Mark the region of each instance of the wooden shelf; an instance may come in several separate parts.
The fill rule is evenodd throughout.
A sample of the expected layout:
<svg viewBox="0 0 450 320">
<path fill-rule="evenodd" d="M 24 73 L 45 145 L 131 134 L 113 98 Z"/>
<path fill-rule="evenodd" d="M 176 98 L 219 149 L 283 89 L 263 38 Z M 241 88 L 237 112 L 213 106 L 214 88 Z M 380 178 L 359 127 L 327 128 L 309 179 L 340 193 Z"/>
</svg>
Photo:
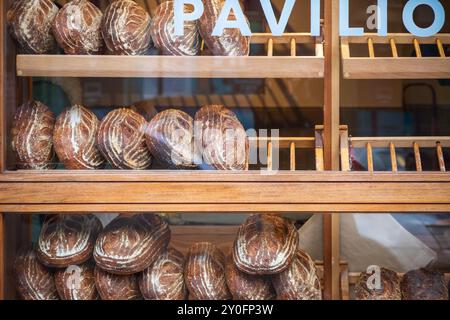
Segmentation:
<svg viewBox="0 0 450 320">
<path fill-rule="evenodd" d="M 444 45 L 450 44 L 450 34 L 440 34 L 436 36 L 427 38 L 416 38 L 409 34 L 389 34 L 386 38 L 371 34 L 367 34 L 363 37 L 341 37 L 341 52 L 343 72 L 344 79 L 439 79 L 450 78 L 450 57 L 446 56 Z M 351 57 L 351 47 L 354 44 L 365 44 L 368 48 L 369 57 Z M 397 45 L 411 45 L 415 52 L 415 57 L 399 57 Z M 422 53 L 421 45 L 435 45 L 438 53 L 438 57 L 424 57 Z M 375 51 L 375 45 L 382 45 L 390 47 L 391 57 L 377 57 Z"/>
<path fill-rule="evenodd" d="M 17 76 L 38 77 L 103 77 L 137 78 L 142 77 L 173 78 L 324 78 L 324 68 L 323 45 L 320 38 L 316 38 L 306 33 L 289 33 L 279 37 L 274 37 L 266 33 L 252 35 L 251 45 L 266 44 L 266 52 L 264 56 L 235 57 L 209 56 L 205 55 L 190 57 L 152 55 L 148 56 L 109 56 L 105 55 L 93 56 L 43 55 L 17 55 Z M 302 56 L 297 48 L 297 44 L 308 44 L 314 46 L 315 56 Z M 273 56 L 274 46 L 284 44 L 290 46 L 290 56 Z"/>
</svg>

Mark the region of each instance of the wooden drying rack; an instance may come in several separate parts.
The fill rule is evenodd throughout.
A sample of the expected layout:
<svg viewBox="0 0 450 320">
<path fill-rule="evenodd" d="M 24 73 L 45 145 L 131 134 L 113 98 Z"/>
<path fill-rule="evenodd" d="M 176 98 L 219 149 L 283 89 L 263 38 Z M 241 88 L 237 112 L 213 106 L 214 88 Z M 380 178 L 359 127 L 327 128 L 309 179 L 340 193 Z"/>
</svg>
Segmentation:
<svg viewBox="0 0 450 320">
<path fill-rule="evenodd" d="M 122 78 L 151 77 L 207 78 L 324 78 L 324 57 L 322 37 L 313 37 L 308 33 L 287 33 L 279 37 L 275 37 L 268 33 L 255 33 L 251 38 L 251 45 L 266 45 L 266 55 L 262 56 L 234 57 L 212 56 L 164 56 L 160 55 L 138 56 L 110 56 L 106 55 L 88 56 L 56 55 L 17 55 L 17 77 L 111 77 Z M 274 46 L 279 44 L 289 45 L 290 51 L 290 56 L 274 56 Z M 297 44 L 309 44 L 314 45 L 314 56 L 300 55 Z"/>
<path fill-rule="evenodd" d="M 343 77 L 346 79 L 429 79 L 450 78 L 450 58 L 446 54 L 444 45 L 450 45 L 450 34 L 439 34 L 433 37 L 421 38 L 417 38 L 410 34 L 392 33 L 386 37 L 382 37 L 374 34 L 366 34 L 362 37 L 341 37 L 341 52 L 343 71 Z M 351 44 L 367 45 L 368 53 L 368 57 L 352 57 L 351 52 Z M 400 57 L 397 45 L 411 45 L 414 49 L 415 57 Z M 390 47 L 391 57 L 376 57 L 375 45 L 382 45 Z M 434 45 L 438 55 L 435 57 L 425 57 L 422 52 L 421 45 Z"/>
</svg>

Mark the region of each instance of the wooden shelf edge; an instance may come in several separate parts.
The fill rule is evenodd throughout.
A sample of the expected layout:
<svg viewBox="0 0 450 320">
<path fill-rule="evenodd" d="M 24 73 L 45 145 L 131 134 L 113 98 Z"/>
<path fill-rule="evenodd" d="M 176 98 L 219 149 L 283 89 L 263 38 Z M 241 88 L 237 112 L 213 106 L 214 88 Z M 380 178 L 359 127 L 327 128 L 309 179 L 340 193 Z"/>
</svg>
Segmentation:
<svg viewBox="0 0 450 320">
<path fill-rule="evenodd" d="M 428 57 L 420 58 L 412 57 L 390 58 L 366 58 L 357 57 L 353 58 L 342 58 L 343 70 L 343 75 L 344 79 L 445 79 L 450 78 L 450 58 Z"/>
<path fill-rule="evenodd" d="M 79 56 L 57 55 L 17 55 L 17 76 L 39 77 L 91 77 L 106 78 L 110 77 L 127 78 L 163 78 L 167 77 L 192 78 L 324 78 L 324 57 L 300 56 L 295 57 L 285 56 L 275 56 L 271 57 L 263 56 L 237 57 L 201 56 L 193 57 L 163 56 Z"/>
</svg>

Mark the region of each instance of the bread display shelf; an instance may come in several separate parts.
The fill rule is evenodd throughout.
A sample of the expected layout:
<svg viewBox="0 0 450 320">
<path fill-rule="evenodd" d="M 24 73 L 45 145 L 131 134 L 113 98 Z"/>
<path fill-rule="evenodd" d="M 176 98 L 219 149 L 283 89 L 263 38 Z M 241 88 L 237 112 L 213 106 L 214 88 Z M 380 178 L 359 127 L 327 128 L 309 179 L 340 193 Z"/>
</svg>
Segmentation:
<svg viewBox="0 0 450 320">
<path fill-rule="evenodd" d="M 392 33 L 385 37 L 378 36 L 374 34 L 366 34 L 362 37 L 341 37 L 341 51 L 343 70 L 343 77 L 346 79 L 435 79 L 450 78 L 450 57 L 446 55 L 445 46 L 450 44 L 450 34 L 439 34 L 433 37 L 421 38 L 416 38 L 411 34 Z M 351 52 L 351 44 L 367 45 L 368 51 L 368 57 L 352 57 Z M 414 57 L 403 57 L 399 55 L 399 51 L 396 45 L 411 45 L 415 52 Z M 422 51 L 421 45 L 434 45 L 439 56 L 433 57 L 425 57 Z M 377 45 L 390 47 L 390 57 L 377 57 L 375 47 Z"/>
<path fill-rule="evenodd" d="M 17 76 L 32 77 L 70 77 L 127 78 L 154 77 L 167 78 L 173 77 L 186 78 L 323 78 L 324 72 L 323 43 L 306 33 L 296 33 L 288 34 L 278 37 L 273 37 L 269 34 L 263 33 L 252 35 L 252 44 L 266 44 L 266 55 L 262 56 L 235 57 L 213 56 L 159 56 L 155 55 L 147 56 L 109 56 L 105 55 L 89 56 L 61 55 L 17 55 Z M 297 48 L 297 44 L 314 44 L 315 56 L 302 56 Z M 274 56 L 274 46 L 281 44 L 289 45 L 290 51 L 290 56 Z"/>
</svg>

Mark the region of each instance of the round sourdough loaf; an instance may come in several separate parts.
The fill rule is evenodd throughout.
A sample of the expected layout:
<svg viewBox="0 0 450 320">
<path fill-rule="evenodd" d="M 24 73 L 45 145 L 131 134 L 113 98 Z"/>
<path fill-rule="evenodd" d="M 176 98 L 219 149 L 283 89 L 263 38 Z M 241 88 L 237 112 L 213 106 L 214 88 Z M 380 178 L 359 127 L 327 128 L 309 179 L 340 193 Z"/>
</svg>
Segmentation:
<svg viewBox="0 0 450 320">
<path fill-rule="evenodd" d="M 243 36 L 240 30 L 236 28 L 224 30 L 221 36 L 212 36 L 213 31 L 218 19 L 220 13 L 226 0 L 203 0 L 204 8 L 204 12 L 202 16 L 199 20 L 199 31 L 208 48 L 212 51 L 213 55 L 224 56 L 245 56 L 249 55 L 250 47 L 250 37 Z M 227 19 L 232 21 L 236 20 L 233 11 Z"/>
<path fill-rule="evenodd" d="M 101 33 L 102 12 L 95 5 L 88 0 L 72 0 L 61 8 L 53 22 L 52 29 L 56 40 L 60 47 L 64 50 L 66 54 L 75 55 L 86 55 L 99 54 L 104 51 L 104 42 Z"/>
<path fill-rule="evenodd" d="M 55 117 L 52 111 L 45 105 L 40 102 L 32 101 L 24 104 L 17 109 L 14 115 L 11 133 L 12 137 L 11 146 L 16 159 L 16 165 L 18 169 L 32 169 L 36 170 L 43 169 L 50 169 L 55 167 L 54 158 L 53 142 L 52 138 L 55 122 Z"/>
<path fill-rule="evenodd" d="M 79 265 L 91 258 L 96 238 L 102 227 L 100 220 L 93 215 L 87 214 L 81 215 L 49 215 L 43 225 L 38 240 L 37 255 L 40 260 L 45 266 L 62 268 L 72 265 Z"/>
<path fill-rule="evenodd" d="M 234 300 L 272 300 L 276 295 L 269 276 L 262 276 L 246 274 L 238 269 L 235 265 L 231 256 L 228 256 L 226 263 L 225 274 L 228 287 L 232 295 Z"/>
<path fill-rule="evenodd" d="M 125 108 L 122 108 L 111 111 L 101 122 L 97 134 L 97 145 L 102 154 L 115 169 L 133 169 L 140 170 L 148 168 L 151 164 L 151 154 L 147 147 L 145 139 L 145 130 L 147 123 L 141 115 L 131 109 Z"/>
<path fill-rule="evenodd" d="M 193 118 L 186 113 L 179 110 L 170 109 L 159 113 L 151 120 L 146 130 L 146 139 L 147 145 L 152 155 L 162 164 L 170 168 L 191 169 L 196 167 L 195 163 L 196 159 L 194 155 L 195 150 L 194 145 L 194 123 Z"/>
<path fill-rule="evenodd" d="M 120 275 L 112 274 L 95 267 L 94 273 L 95 277 L 95 284 L 98 292 L 102 300 L 141 300 L 142 298 L 141 294 L 139 290 L 138 281 L 138 274 L 124 275 Z"/>
<path fill-rule="evenodd" d="M 102 34 L 109 52 L 115 55 L 143 55 L 151 48 L 151 36 L 150 31 L 151 19 L 148 13 L 142 7 L 132 0 L 113 0 L 107 8 L 104 14 L 102 22 Z"/>
<path fill-rule="evenodd" d="M 191 300 L 227 300 L 232 298 L 227 286 L 225 276 L 225 258 L 223 253 L 217 247 L 210 243 L 204 242 L 194 244 L 189 251 L 185 268 L 185 281 L 189 291 Z"/>
<path fill-rule="evenodd" d="M 144 298 L 148 300 L 187 300 L 187 290 L 184 281 L 184 269 L 185 261 L 183 255 L 178 251 L 172 248 L 170 248 L 159 256 L 155 262 L 141 273 L 139 281 L 140 290 Z"/>
<path fill-rule="evenodd" d="M 249 145 L 248 138 L 244 128 L 234 113 L 230 110 L 220 105 L 208 105 L 202 107 L 195 116 L 195 141 L 197 149 L 201 152 L 204 163 L 213 168 L 219 170 L 244 170 L 248 159 Z"/>
<path fill-rule="evenodd" d="M 160 49 L 164 55 L 189 56 L 194 56 L 199 53 L 200 45 L 200 40 L 197 21 L 186 21 L 184 24 L 184 36 L 179 36 L 175 35 L 174 20 L 174 1 L 165 1 L 158 6 L 152 19 L 151 34 L 156 47 Z M 184 13 L 189 13 L 193 11 L 193 7 L 190 5 L 184 5 Z"/>
<path fill-rule="evenodd" d="M 51 29 L 52 24 L 58 12 L 58 8 L 52 0 L 17 0 L 12 2 L 12 5 L 7 13 L 7 22 L 11 36 L 15 39 L 19 46 L 20 52 L 31 54 L 44 54 L 52 51 L 55 47 L 55 40 L 52 34 Z"/>
<path fill-rule="evenodd" d="M 360 275 L 354 288 L 355 296 L 356 300 L 402 300 L 401 293 L 400 284 L 401 278 L 393 271 L 385 268 L 381 268 L 380 279 L 380 288 L 369 288 L 368 282 L 372 280 L 369 278 L 373 275 L 364 272 Z M 377 283 L 372 283 L 375 285 Z"/>
<path fill-rule="evenodd" d="M 43 266 L 38 260 L 34 250 L 30 249 L 19 253 L 14 262 L 14 267 L 17 284 L 17 290 L 22 299 L 29 300 L 57 300 L 59 299 L 55 285 L 53 275 L 50 270 Z"/>
<path fill-rule="evenodd" d="M 280 273 L 273 275 L 273 282 L 277 295 L 277 300 L 321 300 L 322 297 L 320 281 L 314 261 L 311 258 L 307 253 L 299 249 L 293 261 L 286 270 Z"/>
<path fill-rule="evenodd" d="M 142 271 L 152 265 L 162 253 L 166 251 L 170 238 L 170 230 L 168 224 L 162 218 L 155 214 L 142 214 L 134 216 L 127 216 L 123 215 L 116 218 L 109 224 L 105 228 L 98 237 L 95 245 L 94 256 L 97 266 L 111 273 L 122 275 L 136 273 Z"/>
<path fill-rule="evenodd" d="M 257 214 L 249 217 L 240 227 L 233 248 L 233 259 L 236 265 L 241 271 L 251 274 L 272 274 L 279 273 L 286 270 L 296 255 L 298 243 L 298 236 L 294 224 L 290 221 L 279 216 L 264 214 Z"/>
<path fill-rule="evenodd" d="M 54 274 L 56 287 L 59 295 L 62 300 L 97 300 L 99 297 L 95 284 L 94 269 L 95 264 L 90 261 L 78 266 L 73 265 L 63 269 L 58 269 Z"/>
<path fill-rule="evenodd" d="M 436 270 L 421 268 L 421 269 L 409 271 L 402 277 L 401 286 L 402 296 L 403 300 L 447 300 L 449 299 L 447 286 L 444 274 Z"/>
<path fill-rule="evenodd" d="M 105 161 L 97 147 L 97 143 L 96 138 L 99 125 L 99 121 L 94 113 L 82 106 L 75 105 L 64 110 L 57 118 L 53 134 L 54 148 L 59 159 L 64 165 L 65 169 L 98 169 L 102 167 Z"/>
</svg>

